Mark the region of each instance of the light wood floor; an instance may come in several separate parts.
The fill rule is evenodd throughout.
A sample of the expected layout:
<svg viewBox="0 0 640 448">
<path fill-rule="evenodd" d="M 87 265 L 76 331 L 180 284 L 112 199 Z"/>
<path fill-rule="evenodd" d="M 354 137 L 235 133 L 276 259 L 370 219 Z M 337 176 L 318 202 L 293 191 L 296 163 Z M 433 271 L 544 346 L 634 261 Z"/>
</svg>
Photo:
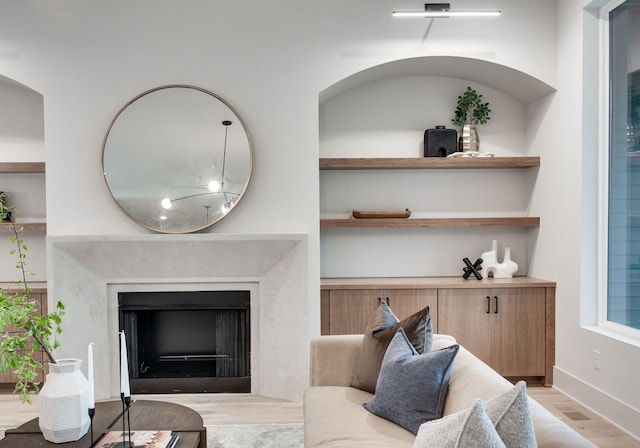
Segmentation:
<svg viewBox="0 0 640 448">
<path fill-rule="evenodd" d="M 303 423 L 302 404 L 247 394 L 163 394 L 161 395 L 140 395 L 132 397 L 136 399 L 169 401 L 187 406 L 199 412 L 203 417 L 205 425 L 251 424 L 268 423 Z M 528 392 L 537 401 L 552 413 L 601 448 L 640 448 L 640 444 L 596 415 L 553 388 L 529 387 Z M 22 405 L 17 396 L 7 393 L 0 393 L 0 429 L 13 428 L 37 416 L 37 396 L 34 397 L 32 405 Z"/>
</svg>

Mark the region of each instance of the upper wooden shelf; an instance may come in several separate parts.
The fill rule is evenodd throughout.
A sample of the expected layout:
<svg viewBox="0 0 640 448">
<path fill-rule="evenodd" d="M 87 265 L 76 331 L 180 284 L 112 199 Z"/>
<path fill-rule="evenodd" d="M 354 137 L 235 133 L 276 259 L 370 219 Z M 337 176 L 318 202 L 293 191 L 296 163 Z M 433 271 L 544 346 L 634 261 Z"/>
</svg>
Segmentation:
<svg viewBox="0 0 640 448">
<path fill-rule="evenodd" d="M 525 157 L 464 157 L 454 158 L 434 157 L 412 158 L 323 158 L 319 159 L 319 169 L 324 170 L 359 169 L 418 169 L 469 168 L 523 168 L 536 167 L 540 166 L 540 156 L 527 156 Z"/>
<path fill-rule="evenodd" d="M 17 229 L 22 229 L 26 232 L 46 232 L 46 223 L 42 222 L 17 222 L 16 225 Z M 11 222 L 0 222 L 0 232 L 7 232 L 12 231 Z"/>
<path fill-rule="evenodd" d="M 0 162 L 0 172 L 7 173 L 45 173 L 45 162 Z"/>
<path fill-rule="evenodd" d="M 369 219 L 342 218 L 320 219 L 320 228 L 405 228 L 428 227 L 474 227 L 505 226 L 528 227 L 538 227 L 540 224 L 540 217 L 480 217 L 476 218 L 403 218 Z"/>
</svg>

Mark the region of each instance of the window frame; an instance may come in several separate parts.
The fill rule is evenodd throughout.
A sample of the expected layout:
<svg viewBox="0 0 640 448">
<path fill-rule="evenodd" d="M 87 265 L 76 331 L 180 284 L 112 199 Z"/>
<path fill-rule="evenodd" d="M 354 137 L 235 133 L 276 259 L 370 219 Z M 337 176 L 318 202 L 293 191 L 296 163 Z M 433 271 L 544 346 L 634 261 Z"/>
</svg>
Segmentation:
<svg viewBox="0 0 640 448">
<path fill-rule="evenodd" d="M 611 11 L 623 4 L 627 0 L 610 0 L 599 9 L 600 34 L 599 39 L 599 105 L 599 124 L 598 161 L 597 234 L 597 326 L 618 335 L 629 337 L 640 342 L 640 330 L 608 320 L 608 275 L 609 205 L 610 119 L 610 101 L 612 89 L 610 75 L 610 28 L 609 15 Z"/>
</svg>

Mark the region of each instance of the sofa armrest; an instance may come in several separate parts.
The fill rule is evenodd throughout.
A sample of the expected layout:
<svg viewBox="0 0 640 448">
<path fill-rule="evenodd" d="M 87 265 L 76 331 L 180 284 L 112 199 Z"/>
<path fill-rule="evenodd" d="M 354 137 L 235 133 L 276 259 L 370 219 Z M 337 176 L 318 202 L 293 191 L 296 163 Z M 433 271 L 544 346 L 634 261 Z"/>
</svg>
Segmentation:
<svg viewBox="0 0 640 448">
<path fill-rule="evenodd" d="M 313 338 L 310 345 L 310 386 L 349 386 L 352 373 L 355 369 L 357 365 L 362 343 L 363 334 L 356 334 L 354 335 L 326 335 Z"/>
</svg>

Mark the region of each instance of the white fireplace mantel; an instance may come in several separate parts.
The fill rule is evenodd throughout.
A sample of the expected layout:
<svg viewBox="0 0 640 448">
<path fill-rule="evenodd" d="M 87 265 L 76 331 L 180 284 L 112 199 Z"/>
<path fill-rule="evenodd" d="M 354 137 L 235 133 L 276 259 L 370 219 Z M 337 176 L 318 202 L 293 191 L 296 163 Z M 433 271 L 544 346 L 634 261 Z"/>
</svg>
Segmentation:
<svg viewBox="0 0 640 448">
<path fill-rule="evenodd" d="M 62 333 L 59 338 L 61 346 L 56 352 L 57 357 L 75 357 L 86 360 L 88 343 L 94 342 L 94 370 L 97 400 L 119 396 L 117 292 L 131 290 L 156 290 L 247 289 L 251 291 L 252 393 L 301 402 L 303 391 L 308 382 L 308 319 L 307 234 L 207 234 L 163 235 L 147 234 L 121 236 L 48 236 L 49 306 L 59 299 L 66 307 Z"/>
</svg>

